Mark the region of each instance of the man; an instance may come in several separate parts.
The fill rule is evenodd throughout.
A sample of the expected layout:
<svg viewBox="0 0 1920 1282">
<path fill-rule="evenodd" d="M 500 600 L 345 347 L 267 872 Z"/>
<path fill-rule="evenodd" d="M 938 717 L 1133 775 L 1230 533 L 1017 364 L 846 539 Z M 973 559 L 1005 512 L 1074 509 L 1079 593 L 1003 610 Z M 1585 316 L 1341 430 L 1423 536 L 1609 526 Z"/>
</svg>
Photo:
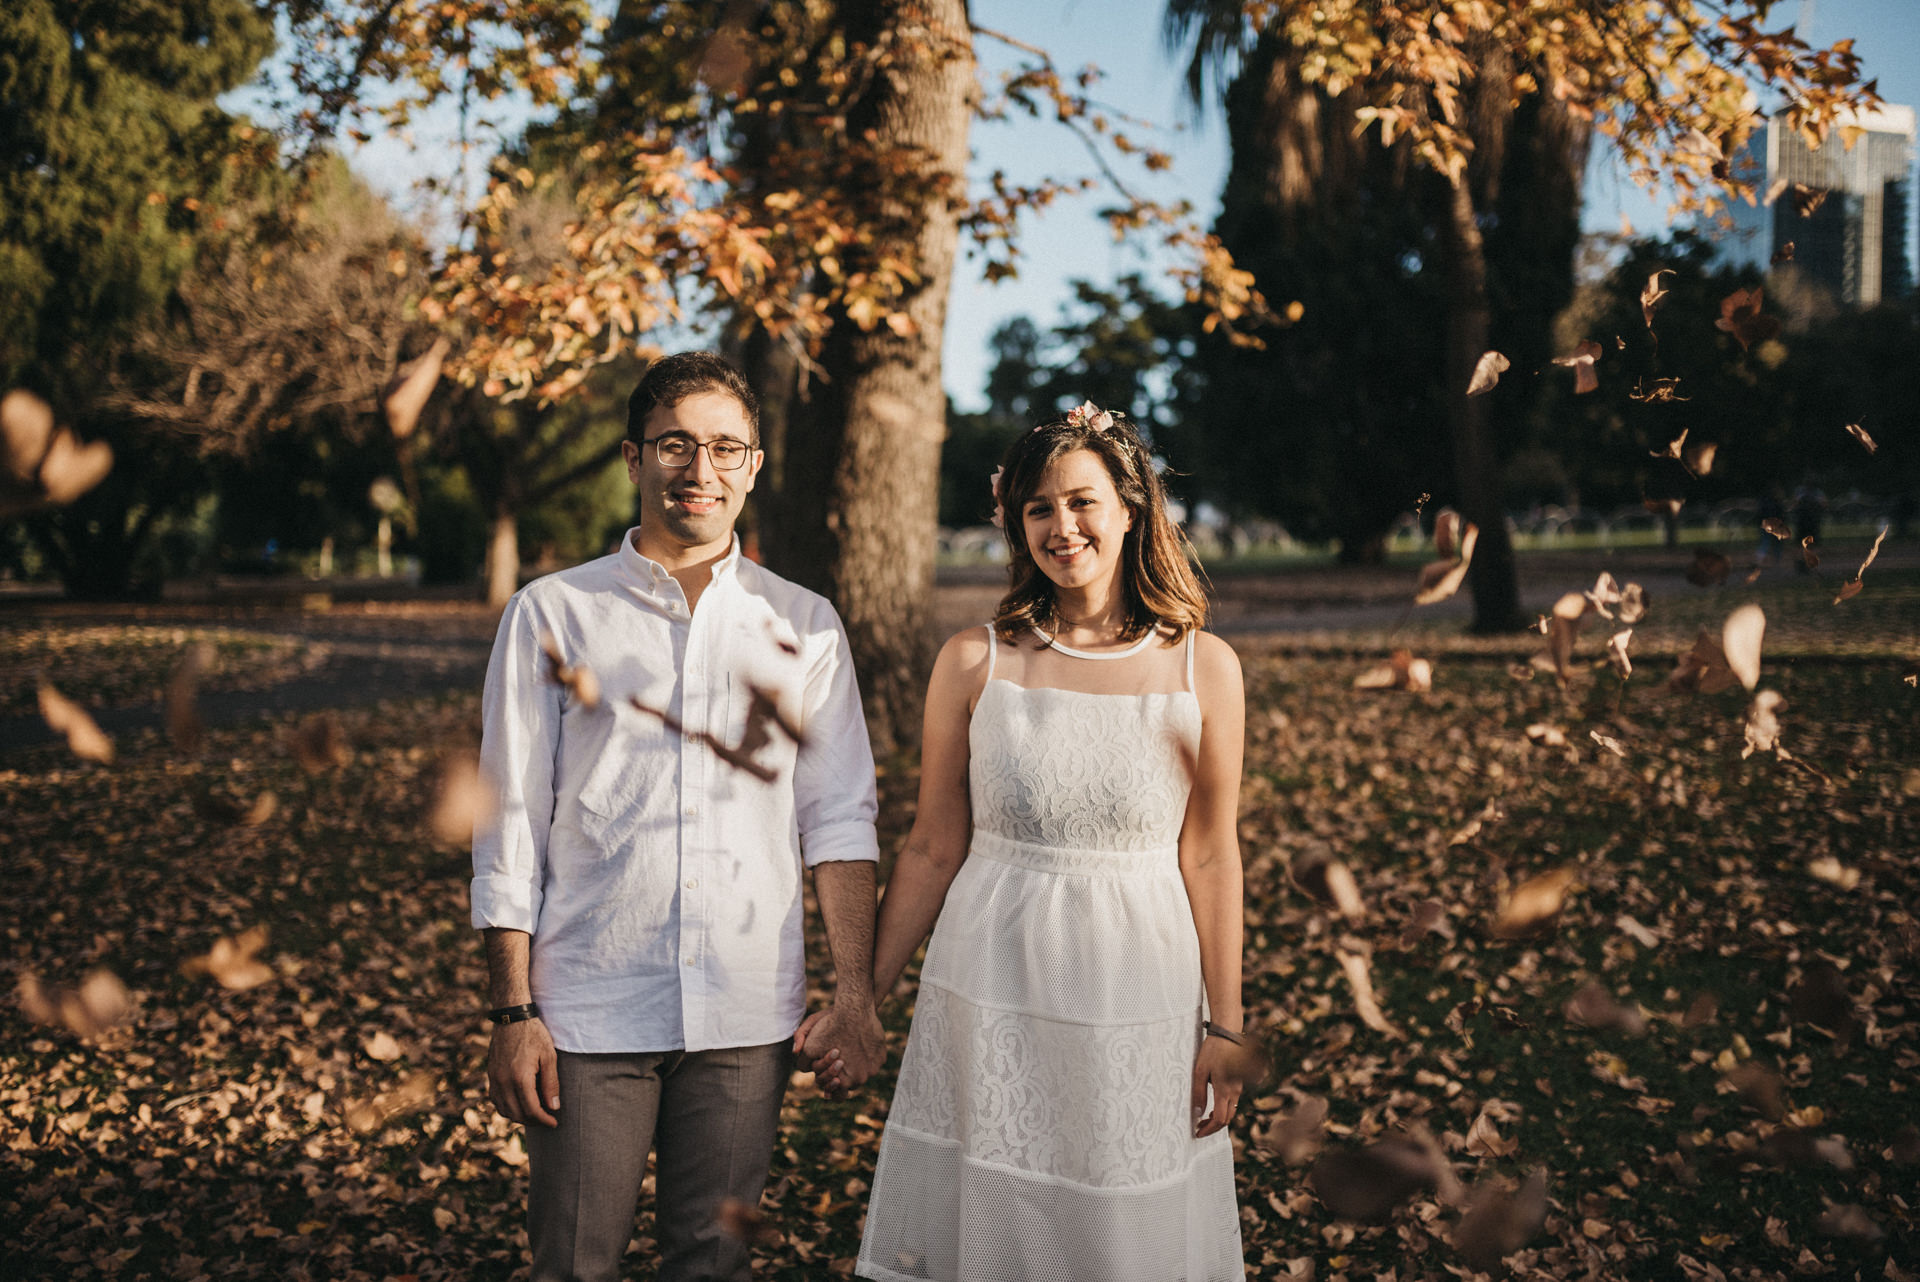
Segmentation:
<svg viewBox="0 0 1920 1282">
<path fill-rule="evenodd" d="M 838 978 L 835 1000 L 822 1017 L 843 1056 L 833 1080 L 855 1085 L 878 1064 L 883 1044 L 870 986 L 876 860 L 874 773 L 846 638 L 831 605 L 742 557 L 733 526 L 761 465 L 755 399 L 737 371 L 716 356 L 694 352 L 657 360 L 632 394 L 624 453 L 640 516 L 616 553 L 528 584 L 507 606 L 491 657 L 483 702 L 483 770 L 497 794 L 496 814 L 475 834 L 472 922 L 485 931 L 494 1030 L 487 1063 L 491 1097 L 504 1116 L 526 1124 L 531 1167 L 529 1220 L 535 1282 L 618 1278 L 650 1147 L 655 1151 L 659 1279 L 748 1279 L 748 1250 L 716 1223 L 722 1202 L 758 1203 L 805 1000 L 801 868 L 810 868 Z"/>
</svg>

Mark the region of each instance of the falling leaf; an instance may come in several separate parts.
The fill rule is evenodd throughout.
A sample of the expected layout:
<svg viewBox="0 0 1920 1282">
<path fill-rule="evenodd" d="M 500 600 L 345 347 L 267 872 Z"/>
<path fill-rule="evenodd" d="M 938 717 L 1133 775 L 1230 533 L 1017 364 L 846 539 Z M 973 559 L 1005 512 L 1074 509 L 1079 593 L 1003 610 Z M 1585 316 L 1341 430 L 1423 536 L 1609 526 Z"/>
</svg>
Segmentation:
<svg viewBox="0 0 1920 1282">
<path fill-rule="evenodd" d="M 1852 890 L 1860 883 L 1860 869 L 1844 865 L 1831 855 L 1816 858 L 1809 863 L 1808 871 L 1816 878 L 1844 890 Z"/>
<path fill-rule="evenodd" d="M 1781 328 L 1777 318 L 1761 313 L 1762 289 L 1749 290 L 1737 290 L 1722 301 L 1720 318 L 1715 322 L 1716 328 L 1734 335 L 1745 351 L 1756 341 L 1765 341 L 1776 336 Z"/>
<path fill-rule="evenodd" d="M 658 719 L 667 730 L 706 746 L 725 763 L 763 782 L 771 782 L 779 776 L 777 770 L 754 759 L 760 749 L 773 741 L 770 727 L 776 727 L 796 745 L 804 742 L 803 730 L 782 711 L 777 696 L 765 688 L 749 685 L 750 700 L 740 743 L 731 745 L 709 732 L 691 730 L 666 710 L 648 705 L 636 697 L 629 697 L 628 703 L 638 711 Z"/>
<path fill-rule="evenodd" d="M 13 389 L 0 398 L 0 479 L 11 488 L 38 493 L 38 473 L 54 432 L 54 417 L 50 406 L 40 397 L 22 389 Z"/>
<path fill-rule="evenodd" d="M 737 1240 L 770 1249 L 778 1247 L 784 1243 L 779 1231 L 766 1222 L 758 1207 L 738 1198 L 729 1197 L 722 1199 L 716 1214 L 716 1224 L 722 1233 Z"/>
<path fill-rule="evenodd" d="M 268 933 L 264 926 L 254 926 L 236 937 L 218 939 L 206 955 L 190 959 L 181 966 L 182 973 L 190 976 L 207 974 L 223 987 L 232 991 L 248 990 L 273 979 L 276 975 L 272 968 L 259 960 L 256 955 L 267 943 Z"/>
<path fill-rule="evenodd" d="M 1772 1121 L 1779 1121 L 1785 1115 L 1785 1086 L 1780 1075 L 1750 1060 L 1736 1064 L 1723 1073 L 1723 1082 L 1744 1098 L 1764 1117 Z"/>
<path fill-rule="evenodd" d="M 85 977 L 77 989 L 56 988 L 49 992 L 32 971 L 21 971 L 16 986 L 16 996 L 21 1012 L 30 1022 L 65 1028 L 81 1038 L 95 1038 L 126 1022 L 133 1010 L 132 998 L 122 981 L 111 970 L 96 968 Z"/>
<path fill-rule="evenodd" d="M 1597 745 L 1616 756 L 1624 759 L 1627 755 L 1624 745 L 1617 739 L 1602 734 L 1598 731 L 1590 731 L 1590 736 Z"/>
<path fill-rule="evenodd" d="M 328 710 L 306 716 L 290 733 L 288 742 L 294 756 L 304 770 L 316 774 L 350 764 L 354 758 L 337 716 Z"/>
<path fill-rule="evenodd" d="M 1902 674 L 1902 681 L 1910 686 L 1920 686 L 1920 662 L 1909 664 Z"/>
<path fill-rule="evenodd" d="M 585 664 L 574 666 L 566 664 L 557 639 L 551 632 L 545 632 L 541 639 L 541 648 L 548 661 L 547 679 L 567 688 L 582 708 L 594 709 L 601 701 L 601 691 L 598 678 Z"/>
<path fill-rule="evenodd" d="M 1604 617 L 1610 619 L 1614 617 L 1612 608 L 1622 600 L 1622 592 L 1610 573 L 1602 571 L 1596 580 L 1594 587 L 1583 594 L 1587 599 L 1592 609 Z"/>
<path fill-rule="evenodd" d="M 1875 560 L 1888 531 L 1888 527 L 1883 525 L 1879 531 L 1863 562 L 1854 576 L 1842 584 L 1834 600 L 1836 605 L 1858 594 L 1863 588 L 1863 575 Z"/>
<path fill-rule="evenodd" d="M 1365 907 L 1354 876 L 1344 863 L 1322 852 L 1299 857 L 1290 862 L 1290 872 L 1296 884 L 1317 900 L 1333 906 L 1348 920 L 1359 921 L 1365 917 Z"/>
<path fill-rule="evenodd" d="M 1590 340 L 1583 340 L 1571 356 L 1553 358 L 1552 363 L 1559 366 L 1573 368 L 1576 376 L 1575 395 L 1584 394 L 1597 389 L 1599 385 L 1594 363 L 1601 357 L 1603 350 L 1599 344 Z"/>
<path fill-rule="evenodd" d="M 1731 612 L 1722 626 L 1721 649 L 1729 668 L 1748 691 L 1754 690 L 1759 679 L 1762 643 L 1766 626 L 1765 613 L 1759 605 L 1748 603 Z"/>
<path fill-rule="evenodd" d="M 1567 893 L 1577 883 L 1577 870 L 1571 866 L 1564 866 L 1533 877 L 1515 887 L 1499 906 L 1489 931 L 1495 938 L 1508 940 L 1521 938 L 1549 929 L 1562 911 Z"/>
<path fill-rule="evenodd" d="M 1829 189 L 1793 181 L 1787 189 L 1790 201 L 1797 214 L 1803 218 L 1810 217 L 1821 208 L 1829 194 Z"/>
<path fill-rule="evenodd" d="M 1647 1026 L 1644 1014 L 1637 1005 L 1628 1006 L 1618 1003 L 1604 984 L 1597 980 L 1588 980 L 1570 997 L 1563 1008 L 1565 1016 L 1570 1022 L 1598 1031 L 1620 1031 L 1636 1036 L 1645 1032 Z"/>
<path fill-rule="evenodd" d="M 1650 275 L 1641 293 L 1640 298 L 1645 326 L 1651 333 L 1653 329 L 1653 319 L 1655 311 L 1668 296 L 1669 291 L 1660 287 L 1661 277 L 1668 275 L 1678 275 L 1673 269 L 1658 269 Z"/>
<path fill-rule="evenodd" d="M 1510 360 L 1497 351 L 1489 350 L 1481 355 L 1476 363 L 1466 394 L 1472 396 L 1483 394 L 1498 384 L 1501 373 L 1510 368 Z"/>
<path fill-rule="evenodd" d="M 1761 522 L 1761 526 L 1764 532 L 1777 539 L 1785 541 L 1791 539 L 1792 533 L 1790 526 L 1781 517 L 1765 517 Z"/>
<path fill-rule="evenodd" d="M 1399 940 L 1401 948 L 1411 948 L 1427 934 L 1437 934 L 1451 940 L 1455 933 L 1449 918 L 1447 906 L 1438 900 L 1426 900 L 1416 905 Z"/>
<path fill-rule="evenodd" d="M 496 801 L 493 791 L 482 775 L 477 757 L 470 752 L 456 752 L 449 755 L 442 765 L 427 825 L 436 841 L 444 845 L 465 846 L 471 843 L 475 827 L 489 819 L 495 813 Z"/>
<path fill-rule="evenodd" d="M 1457 561 L 1432 563 L 1422 569 L 1414 602 L 1415 606 L 1432 604 L 1450 597 L 1456 593 L 1467 575 L 1477 542 L 1478 526 L 1468 523 L 1459 537 L 1459 555 Z"/>
<path fill-rule="evenodd" d="M 362 1048 L 369 1057 L 379 1062 L 390 1062 L 399 1058 L 403 1052 L 397 1040 L 387 1032 L 382 1030 L 375 1033 L 362 1043 Z"/>
<path fill-rule="evenodd" d="M 1816 1227 L 1822 1234 L 1875 1243 L 1885 1237 L 1885 1231 L 1864 1209 L 1855 1204 L 1837 1204 L 1829 1207 L 1816 1219 Z"/>
<path fill-rule="evenodd" d="M 1676 519 L 1684 506 L 1684 499 L 1676 498 L 1666 499 L 1643 499 L 1642 503 L 1644 510 L 1669 520 Z"/>
<path fill-rule="evenodd" d="M 1464 522 L 1459 513 L 1448 507 L 1437 513 L 1434 522 L 1433 539 L 1436 553 L 1439 557 L 1450 560 L 1457 557 L 1460 537 Z"/>
<path fill-rule="evenodd" d="M 1683 429 L 1678 437 L 1671 441 L 1663 451 L 1649 451 L 1650 456 L 1659 459 L 1670 459 L 1677 460 L 1682 457 L 1683 447 L 1689 433 L 1690 429 Z"/>
<path fill-rule="evenodd" d="M 1301 1165 L 1316 1155 L 1323 1144 L 1329 1105 L 1325 1097 L 1309 1096 L 1290 1112 L 1276 1117 L 1267 1126 L 1254 1128 L 1251 1138 L 1255 1148 L 1290 1166 Z"/>
<path fill-rule="evenodd" d="M 451 349 L 450 341 L 443 336 L 437 338 L 426 353 L 400 366 L 382 397 L 382 408 L 395 439 L 405 440 L 414 433 L 427 403 L 441 376 L 444 361 Z"/>
<path fill-rule="evenodd" d="M 1340 1149 L 1322 1155 L 1310 1170 L 1307 1183 L 1331 1213 L 1341 1219 L 1372 1221 L 1382 1219 L 1396 1206 L 1417 1192 L 1440 1185 L 1458 1183 L 1434 1142 L 1410 1136 L 1390 1136 L 1361 1150 Z"/>
<path fill-rule="evenodd" d="M 1683 1028 L 1693 1029 L 1713 1022 L 1717 1019 L 1718 1000 L 1712 993 L 1700 993 L 1692 1002 L 1683 1016 L 1681 1023 Z"/>
<path fill-rule="evenodd" d="M 1522 1249 L 1543 1228 L 1548 1208 L 1546 1169 L 1537 1167 L 1513 1190 L 1497 1180 L 1484 1181 L 1469 1193 L 1467 1210 L 1450 1236 L 1454 1247 L 1473 1270 L 1496 1272 L 1501 1259 Z"/>
<path fill-rule="evenodd" d="M 109 765 L 114 759 L 114 747 L 111 739 L 101 731 L 91 716 L 80 706 L 59 693 L 50 683 L 42 681 L 38 688 L 38 702 L 41 716 L 51 730 L 66 737 L 70 750 L 81 759 Z"/>
<path fill-rule="evenodd" d="M 354 1132 L 365 1135 L 378 1131 L 400 1116 L 429 1104 L 437 1095 L 435 1074 L 425 1070 L 416 1070 L 408 1075 L 395 1089 L 379 1094 L 368 1100 L 351 1104 L 344 1110 L 345 1120 Z"/>
<path fill-rule="evenodd" d="M 1681 460 L 1683 466 L 1691 474 L 1697 478 L 1709 475 L 1713 467 L 1718 447 L 1716 443 L 1708 442 L 1691 447 L 1684 451 Z"/>
<path fill-rule="evenodd" d="M 1808 964 L 1800 980 L 1788 990 L 1789 1005 L 1793 1020 L 1835 1030 L 1853 1021 L 1854 1004 L 1843 974 L 1831 961 L 1820 959 Z"/>
<path fill-rule="evenodd" d="M 1704 549 L 1699 549 L 1686 573 L 1688 581 L 1698 586 L 1716 586 L 1724 583 L 1731 571 L 1731 562 L 1724 554 Z"/>
<path fill-rule="evenodd" d="M 1785 706 L 1785 698 L 1773 690 L 1760 690 L 1755 694 L 1748 711 L 1744 727 L 1745 743 L 1741 755 L 1744 760 L 1756 751 L 1764 752 L 1777 750 L 1780 727 L 1776 712 Z"/>
<path fill-rule="evenodd" d="M 1738 682 L 1718 640 L 1714 639 L 1705 629 L 1701 629 L 1692 648 L 1681 656 L 1675 670 L 1666 683 L 1669 690 L 1715 694 L 1730 688 Z"/>
<path fill-rule="evenodd" d="M 1770 266 L 1777 266 L 1783 263 L 1794 261 L 1795 255 L 1795 241 L 1786 241 L 1773 251 L 1769 258 Z"/>
<path fill-rule="evenodd" d="M 1845 430 L 1861 443 L 1870 455 L 1877 453 L 1877 445 L 1873 438 L 1858 424 L 1847 424 Z"/>
<path fill-rule="evenodd" d="M 1414 658 L 1408 650 L 1395 650 L 1386 663 L 1368 669 L 1354 678 L 1354 688 L 1404 690 L 1417 693 L 1431 691 L 1433 666 L 1430 660 Z"/>
<path fill-rule="evenodd" d="M 258 827 L 267 822 L 278 812 L 279 800 L 276 793 L 271 790 L 263 790 L 239 817 L 239 822 L 246 827 Z"/>
<path fill-rule="evenodd" d="M 169 677 L 165 695 L 166 720 L 170 739 L 180 753 L 191 756 L 198 752 L 204 736 L 204 727 L 196 702 L 199 681 L 211 667 L 215 657 L 214 647 L 208 642 L 201 641 L 189 646 Z"/>
<path fill-rule="evenodd" d="M 1564 747 L 1568 742 L 1563 731 L 1555 727 L 1541 723 L 1535 723 L 1526 727 L 1525 733 L 1529 741 L 1538 745 L 1548 747 Z"/>
<path fill-rule="evenodd" d="M 1677 377 L 1665 378 L 1654 378 L 1649 382 L 1637 379 L 1634 390 L 1628 394 L 1630 400 L 1642 403 L 1681 403 L 1692 399 L 1679 394 L 1678 390 L 1681 380 Z"/>
<path fill-rule="evenodd" d="M 1607 657 L 1619 677 L 1624 681 L 1630 677 L 1633 666 L 1627 652 L 1632 635 L 1632 629 L 1626 629 L 1612 634 L 1607 643 Z"/>
<path fill-rule="evenodd" d="M 1337 958 L 1353 993 L 1356 1012 L 1366 1026 L 1382 1033 L 1398 1036 L 1398 1031 L 1388 1022 L 1377 1003 L 1371 980 L 1368 960 L 1362 953 L 1341 948 L 1336 950 Z"/>
</svg>

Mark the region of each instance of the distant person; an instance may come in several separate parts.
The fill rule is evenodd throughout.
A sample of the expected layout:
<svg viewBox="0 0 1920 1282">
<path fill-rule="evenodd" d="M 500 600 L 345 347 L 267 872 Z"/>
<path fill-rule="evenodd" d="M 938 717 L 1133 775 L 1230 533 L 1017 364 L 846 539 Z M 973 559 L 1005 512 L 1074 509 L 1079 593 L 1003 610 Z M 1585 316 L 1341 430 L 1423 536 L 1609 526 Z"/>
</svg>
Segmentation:
<svg viewBox="0 0 1920 1282">
<path fill-rule="evenodd" d="M 839 987 L 812 1029 L 840 1049 L 835 1080 L 858 1086 L 885 1052 L 870 987 L 876 860 L 874 769 L 846 636 L 829 602 L 743 558 L 734 526 L 761 464 L 755 399 L 740 375 L 717 356 L 696 353 L 665 357 L 648 368 L 631 398 L 623 452 L 640 519 L 613 554 L 529 583 L 507 605 L 485 678 L 482 767 L 497 796 L 496 814 L 475 831 L 472 923 L 485 931 L 493 1025 L 487 1072 L 495 1108 L 528 1129 L 532 1282 L 609 1282 L 620 1277 L 650 1149 L 655 1152 L 658 1257 L 641 1271 L 664 1282 L 750 1279 L 748 1246 L 719 1223 L 723 1203 L 757 1204 L 765 1182 L 805 1000 L 802 881 L 810 868 Z M 558 680 L 547 646 L 605 687 L 599 701 Z M 766 738 L 741 767 L 709 747 L 745 745 L 756 726 Z M 799 737 L 767 723 L 764 696 Z"/>
</svg>

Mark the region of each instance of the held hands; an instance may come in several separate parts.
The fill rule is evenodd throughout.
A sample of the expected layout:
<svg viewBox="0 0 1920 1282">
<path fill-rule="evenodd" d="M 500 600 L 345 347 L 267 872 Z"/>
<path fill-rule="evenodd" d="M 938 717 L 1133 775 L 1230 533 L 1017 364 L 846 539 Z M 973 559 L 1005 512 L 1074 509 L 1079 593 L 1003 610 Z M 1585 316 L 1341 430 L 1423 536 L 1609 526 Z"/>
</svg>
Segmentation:
<svg viewBox="0 0 1920 1282">
<path fill-rule="evenodd" d="M 549 1127 L 557 1127 L 560 1105 L 556 1050 L 543 1020 L 533 1019 L 495 1025 L 489 1049 L 487 1070 L 491 1102 L 500 1113 L 512 1121 Z"/>
<path fill-rule="evenodd" d="M 796 1032 L 793 1046 L 802 1069 L 814 1072 L 826 1097 L 838 1100 L 863 1083 L 884 1062 L 886 1051 L 883 1029 L 874 1005 L 839 1002 L 809 1015 Z"/>
</svg>

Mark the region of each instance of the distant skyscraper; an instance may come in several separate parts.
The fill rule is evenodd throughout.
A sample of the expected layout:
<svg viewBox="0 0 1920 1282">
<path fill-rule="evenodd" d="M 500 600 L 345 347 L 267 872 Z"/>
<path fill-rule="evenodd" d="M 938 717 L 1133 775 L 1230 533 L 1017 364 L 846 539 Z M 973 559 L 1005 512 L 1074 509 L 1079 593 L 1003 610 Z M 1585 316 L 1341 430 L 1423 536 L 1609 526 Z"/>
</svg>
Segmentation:
<svg viewBox="0 0 1920 1282">
<path fill-rule="evenodd" d="M 1909 248 L 1916 114 L 1910 106 L 1885 106 L 1877 111 L 1853 114 L 1844 122 L 1863 131 L 1850 149 L 1844 145 L 1838 126 L 1820 148 L 1810 148 L 1800 133 L 1765 124 L 1753 136 L 1735 171 L 1754 174 L 1761 194 L 1785 184 L 1769 207 L 1732 204 L 1733 229 L 1718 235 L 1723 258 L 1765 269 L 1791 245 L 1791 269 L 1803 283 L 1816 286 L 1841 306 L 1863 308 L 1905 297 L 1915 286 Z"/>
</svg>

